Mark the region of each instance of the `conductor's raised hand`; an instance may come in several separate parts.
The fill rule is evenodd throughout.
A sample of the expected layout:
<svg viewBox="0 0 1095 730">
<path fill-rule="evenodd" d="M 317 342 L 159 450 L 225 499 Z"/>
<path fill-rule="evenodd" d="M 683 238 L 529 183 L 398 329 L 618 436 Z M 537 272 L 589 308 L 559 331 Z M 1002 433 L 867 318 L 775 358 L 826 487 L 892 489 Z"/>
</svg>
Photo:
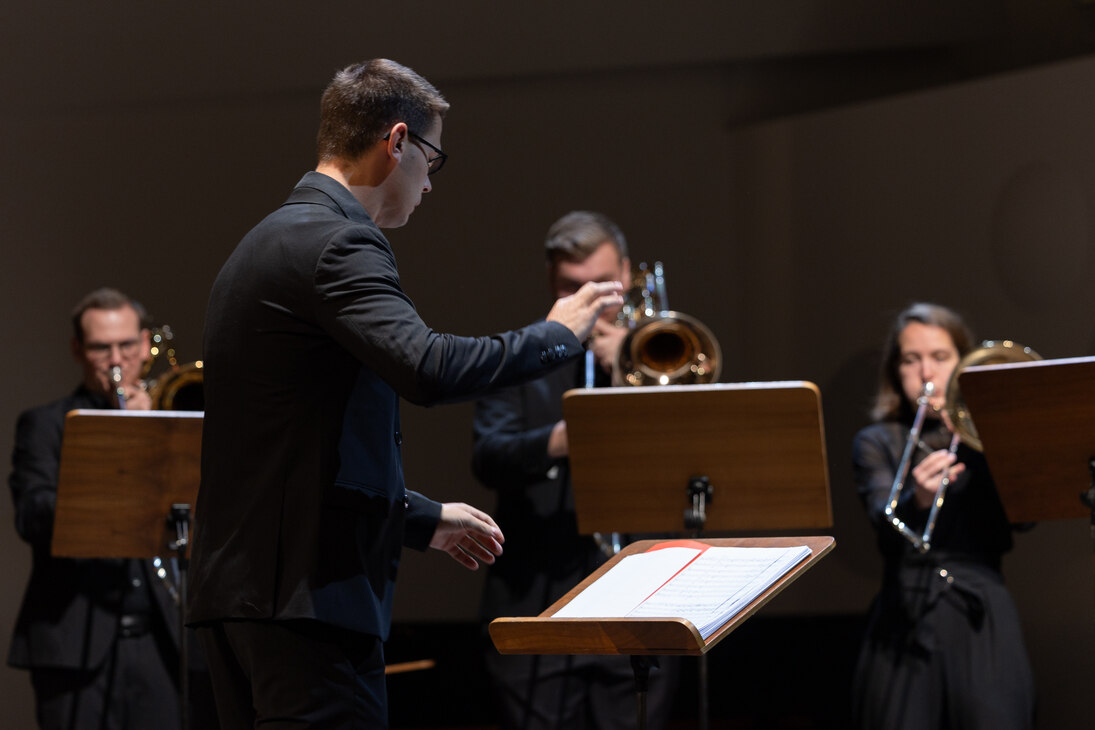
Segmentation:
<svg viewBox="0 0 1095 730">
<path fill-rule="evenodd" d="M 464 503 L 443 503 L 440 521 L 430 542 L 430 547 L 447 552 L 453 559 L 471 570 L 476 570 L 480 563 L 493 564 L 496 556 L 501 554 L 504 537 L 499 527 L 489 515 Z"/>
<path fill-rule="evenodd" d="M 580 341 L 584 342 L 588 337 L 597 319 L 605 309 L 623 305 L 623 285 L 617 281 L 610 282 L 587 282 L 575 293 L 557 300 L 547 316 L 547 320 L 561 323 L 570 329 Z"/>
</svg>

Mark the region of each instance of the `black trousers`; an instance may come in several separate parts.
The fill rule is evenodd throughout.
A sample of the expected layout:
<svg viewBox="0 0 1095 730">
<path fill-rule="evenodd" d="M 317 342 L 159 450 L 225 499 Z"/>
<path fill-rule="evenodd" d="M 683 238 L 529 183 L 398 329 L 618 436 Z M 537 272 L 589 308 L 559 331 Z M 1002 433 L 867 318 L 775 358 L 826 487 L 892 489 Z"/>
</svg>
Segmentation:
<svg viewBox="0 0 1095 730">
<path fill-rule="evenodd" d="M 210 670 L 221 730 L 251 730 L 258 725 L 271 730 L 305 727 L 316 730 L 369 730 L 388 727 L 387 705 L 382 642 L 376 637 L 339 629 L 314 621 L 215 621 L 196 630 Z"/>
<path fill-rule="evenodd" d="M 148 631 L 138 636 L 119 638 L 102 666 L 93 670 L 81 670 L 36 668 L 31 670 L 31 679 L 35 694 L 37 719 L 42 730 L 178 730 L 179 723 L 177 673 L 173 651 L 168 652 L 165 643 L 171 640 Z"/>
<path fill-rule="evenodd" d="M 637 726 L 638 702 L 633 667 L 628 656 L 503 655 L 488 649 L 485 662 L 495 693 L 502 726 L 505 730 L 632 730 Z M 646 702 L 647 727 L 657 730 L 666 726 L 671 716 L 679 674 L 680 656 L 658 656 L 660 666 L 651 670 Z"/>
</svg>

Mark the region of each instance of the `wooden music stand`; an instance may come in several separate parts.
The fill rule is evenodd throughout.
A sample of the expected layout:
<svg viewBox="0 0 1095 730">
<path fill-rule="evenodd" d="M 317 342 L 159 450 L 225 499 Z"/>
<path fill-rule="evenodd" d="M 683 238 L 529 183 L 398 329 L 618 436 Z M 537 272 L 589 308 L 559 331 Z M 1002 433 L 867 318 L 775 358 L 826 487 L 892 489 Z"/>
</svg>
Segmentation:
<svg viewBox="0 0 1095 730">
<path fill-rule="evenodd" d="M 200 476 L 201 435 L 203 414 L 199 412 L 92 410 L 77 410 L 67 413 L 61 456 L 51 553 L 56 557 L 87 558 L 152 558 L 169 549 L 177 554 L 179 573 L 180 728 L 188 728 L 188 652 L 185 634 L 187 566 L 191 509 L 196 500 Z"/>
<path fill-rule="evenodd" d="M 785 382 L 572 390 L 563 395 L 563 411 L 567 423 L 570 469 L 580 533 L 611 532 L 649 533 L 712 530 L 765 530 L 829 528 L 832 522 L 819 390 L 813 383 Z M 551 619 L 552 614 L 623 556 L 650 546 L 649 540 L 630 545 L 556 604 L 534 618 L 499 618 L 490 624 L 491 637 L 501 653 L 631 654 L 642 709 L 646 668 L 635 658 L 663 653 L 700 656 L 700 728 L 707 728 L 706 653 L 716 644 L 833 547 L 832 537 L 704 539 L 714 545 L 743 546 L 809 545 L 812 555 L 703 642 L 691 623 L 680 619 Z M 640 728 L 645 724 L 645 712 L 640 708 Z"/>
<path fill-rule="evenodd" d="M 1095 456 L 1095 358 L 1089 357 L 967 367 L 959 376 L 958 382 L 965 402 L 983 445 L 983 451 L 1009 520 L 1016 523 L 1085 517 L 1095 518 L 1092 508 L 1081 496 L 1093 485 L 1092 461 Z"/>
<path fill-rule="evenodd" d="M 568 431 L 570 469 L 580 532 L 676 532 L 692 529 L 749 531 L 830 528 L 832 520 L 819 390 L 812 382 L 781 382 L 573 390 L 564 394 L 563 409 Z M 682 510 L 691 507 L 689 485 L 700 475 L 708 478 L 711 494 L 707 499 L 703 524 L 682 524 Z"/>
<path fill-rule="evenodd" d="M 806 537 L 734 538 L 703 538 L 698 541 L 717 547 L 787 547 L 805 545 L 810 548 L 811 554 L 713 633 L 705 641 L 691 622 L 680 618 L 551 618 L 560 610 L 625 556 L 646 551 L 661 540 L 641 540 L 627 546 L 537 617 L 502 617 L 491 622 L 489 629 L 492 640 L 499 652 L 505 654 L 702 655 L 708 652 L 832 549 L 836 543 L 831 536 Z"/>
<path fill-rule="evenodd" d="M 635 673 L 638 699 L 637 726 L 645 729 L 645 697 L 647 680 L 651 663 L 645 657 L 660 655 L 697 655 L 703 661 L 709 651 L 833 548 L 835 543 L 833 537 L 788 537 L 784 538 L 737 538 L 703 539 L 699 541 L 718 547 L 783 547 L 807 545 L 811 552 L 807 557 L 704 640 L 691 621 L 680 618 L 553 618 L 554 614 L 626 556 L 644 551 L 661 541 L 645 540 L 631 543 L 537 617 L 503 617 L 490 622 L 489 631 L 494 645 L 501 654 L 573 654 L 630 655 Z M 706 676 L 701 685 L 701 726 L 706 726 Z"/>
</svg>

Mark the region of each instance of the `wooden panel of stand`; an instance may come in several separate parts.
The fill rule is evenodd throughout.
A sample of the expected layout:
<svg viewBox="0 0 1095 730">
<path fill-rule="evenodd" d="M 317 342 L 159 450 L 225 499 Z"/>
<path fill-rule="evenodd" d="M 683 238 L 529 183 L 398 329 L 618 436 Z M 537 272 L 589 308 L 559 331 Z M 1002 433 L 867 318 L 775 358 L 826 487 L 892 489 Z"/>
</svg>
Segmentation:
<svg viewBox="0 0 1095 730">
<path fill-rule="evenodd" d="M 812 382 L 784 382 L 574 390 L 564 394 L 563 409 L 567 424 L 570 466 L 580 533 L 609 532 L 643 533 L 684 530 L 683 511 L 688 506 L 687 487 L 691 476 L 707 475 L 714 490 L 707 512 L 704 531 L 823 530 L 832 526 L 825 447 L 819 390 Z"/>
<path fill-rule="evenodd" d="M 1095 358 L 1088 357 L 969 367 L 959 375 L 959 386 L 984 448 L 984 453 L 1009 520 L 1019 522 L 1091 517 L 1091 510 L 1081 502 L 1079 495 L 1089 489 L 1092 477 L 1088 461 L 1095 457 Z"/>
<path fill-rule="evenodd" d="M 63 440 L 52 550 L 53 556 L 80 558 L 147 558 L 168 553 L 167 542 L 174 538 L 174 530 L 168 528 L 167 520 L 172 504 L 185 503 L 193 508 L 199 486 L 202 412 L 76 410 L 67 414 Z"/>
<path fill-rule="evenodd" d="M 537 617 L 503 617 L 490 622 L 489 630 L 494 645 L 501 654 L 694 655 L 705 654 L 824 556 L 834 548 L 835 540 L 827 536 L 805 537 L 743 538 L 723 538 L 701 539 L 703 543 L 723 547 L 785 547 L 805 545 L 811 549 L 811 554 L 705 640 L 690 621 L 677 618 L 550 618 L 554 614 L 625 556 L 645 551 L 662 540 L 642 540 L 628 546 Z"/>
</svg>

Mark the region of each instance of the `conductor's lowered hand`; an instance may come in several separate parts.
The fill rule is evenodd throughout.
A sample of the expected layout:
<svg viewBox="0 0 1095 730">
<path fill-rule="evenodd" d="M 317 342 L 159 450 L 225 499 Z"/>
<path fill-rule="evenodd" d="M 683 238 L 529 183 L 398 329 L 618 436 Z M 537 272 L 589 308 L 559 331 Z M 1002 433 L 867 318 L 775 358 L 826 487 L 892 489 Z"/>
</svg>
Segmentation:
<svg viewBox="0 0 1095 730">
<path fill-rule="evenodd" d="M 431 548 L 445 551 L 455 560 L 471 570 L 476 570 L 480 563 L 493 564 L 496 556 L 501 554 L 504 537 L 499 527 L 489 515 L 464 503 L 443 503 L 440 521 L 429 544 Z"/>
</svg>

